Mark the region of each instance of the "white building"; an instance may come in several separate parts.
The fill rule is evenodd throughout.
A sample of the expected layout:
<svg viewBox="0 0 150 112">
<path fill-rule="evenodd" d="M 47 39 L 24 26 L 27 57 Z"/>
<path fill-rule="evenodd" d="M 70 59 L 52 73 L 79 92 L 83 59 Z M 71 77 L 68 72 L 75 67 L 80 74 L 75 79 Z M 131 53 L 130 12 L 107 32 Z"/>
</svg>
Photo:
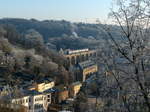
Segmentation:
<svg viewBox="0 0 150 112">
<path fill-rule="evenodd" d="M 51 103 L 51 93 L 45 92 L 47 93 L 40 93 L 36 91 L 32 90 L 34 91 L 28 91 L 27 94 L 19 98 L 14 99 L 13 98 L 12 103 L 17 104 L 19 104 L 25 106 L 27 108 L 27 112 L 46 112 L 49 104 Z"/>
</svg>

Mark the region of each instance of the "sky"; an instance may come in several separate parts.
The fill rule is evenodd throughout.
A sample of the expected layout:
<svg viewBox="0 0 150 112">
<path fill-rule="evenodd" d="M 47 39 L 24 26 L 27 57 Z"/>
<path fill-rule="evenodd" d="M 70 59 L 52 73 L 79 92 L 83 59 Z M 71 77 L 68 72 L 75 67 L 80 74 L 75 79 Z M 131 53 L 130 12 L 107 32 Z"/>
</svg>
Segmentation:
<svg viewBox="0 0 150 112">
<path fill-rule="evenodd" d="M 33 18 L 40 20 L 47 20 L 51 19 L 58 20 L 66 20 L 76 22 L 95 22 L 96 19 L 98 19 L 101 21 L 106 20 L 108 15 L 112 0 L 0 0 L 0 18 L 24 18 L 28 19 Z"/>
</svg>

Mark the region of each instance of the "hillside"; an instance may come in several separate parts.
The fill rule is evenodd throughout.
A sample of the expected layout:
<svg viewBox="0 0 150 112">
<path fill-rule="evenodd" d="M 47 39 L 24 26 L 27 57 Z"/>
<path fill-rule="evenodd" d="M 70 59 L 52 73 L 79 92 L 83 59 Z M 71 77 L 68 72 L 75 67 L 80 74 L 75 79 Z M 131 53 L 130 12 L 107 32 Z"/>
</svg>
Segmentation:
<svg viewBox="0 0 150 112">
<path fill-rule="evenodd" d="M 28 30 L 23 36 L 19 33 L 12 27 L 8 25 L 1 25 L 0 28 L 0 74 L 1 86 L 9 84 L 13 86 L 22 84 L 26 79 L 29 80 L 38 80 L 42 78 L 50 77 L 56 79 L 56 81 L 58 77 L 62 77 L 63 78 L 62 74 L 69 78 L 68 73 L 65 69 L 64 66 L 66 63 L 66 59 L 62 56 L 60 55 L 56 52 L 47 48 L 44 43 L 43 38 L 39 33 L 34 30 Z M 65 72 L 60 72 L 61 69 L 61 71 L 63 70 Z M 25 75 L 25 80 L 24 78 Z"/>
<path fill-rule="evenodd" d="M 35 30 L 43 39 L 44 43 L 48 43 L 48 44 L 51 49 L 58 50 L 61 48 L 66 49 L 70 48 L 72 49 L 89 48 L 94 48 L 100 45 L 101 40 L 105 39 L 109 39 L 108 38 L 106 34 L 103 30 L 103 26 L 105 25 L 99 24 L 94 24 L 76 23 L 70 23 L 72 22 L 61 20 L 63 21 L 48 20 L 40 21 L 33 19 L 28 20 L 26 19 L 14 19 L 11 18 L 7 19 L 0 19 L 0 24 L 4 25 L 8 25 L 14 28 L 18 32 L 22 35 L 25 35 L 28 31 L 29 30 Z M 118 35 L 116 32 L 117 29 L 118 31 L 118 27 L 117 26 L 113 26 L 109 25 L 112 27 L 113 31 L 112 30 L 114 37 L 118 37 Z M 71 43 L 74 42 L 74 44 Z"/>
</svg>

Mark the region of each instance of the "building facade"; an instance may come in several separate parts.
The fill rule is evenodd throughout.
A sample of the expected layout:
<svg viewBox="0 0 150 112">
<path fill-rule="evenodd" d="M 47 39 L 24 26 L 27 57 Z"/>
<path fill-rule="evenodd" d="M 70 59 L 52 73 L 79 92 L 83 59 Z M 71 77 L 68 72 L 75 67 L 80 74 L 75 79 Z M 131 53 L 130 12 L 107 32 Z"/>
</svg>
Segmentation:
<svg viewBox="0 0 150 112">
<path fill-rule="evenodd" d="M 29 90 L 35 90 L 39 92 L 42 92 L 49 89 L 53 88 L 55 86 L 55 82 L 53 80 L 51 81 L 44 81 L 46 82 L 42 81 L 36 82 L 31 86 L 27 89 Z"/>
<path fill-rule="evenodd" d="M 74 98 L 80 90 L 80 89 L 82 85 L 82 82 L 81 84 L 78 80 L 78 82 L 75 82 L 70 85 L 69 89 L 69 93 L 70 97 L 73 97 Z"/>
<path fill-rule="evenodd" d="M 26 107 L 27 111 L 28 112 L 46 112 L 49 104 L 51 103 L 51 93 L 40 93 L 33 91 L 31 92 L 30 90 L 30 93 L 28 95 L 20 97 L 21 98 L 12 99 L 11 103 L 12 102 L 14 104 L 16 104 L 21 105 Z"/>
<path fill-rule="evenodd" d="M 97 54 L 96 50 L 83 49 L 77 50 L 71 50 L 69 49 L 63 52 L 64 57 L 66 57 L 70 65 L 74 65 L 84 61 L 88 60 L 93 57 L 96 57 L 97 55 Z"/>
<path fill-rule="evenodd" d="M 52 97 L 53 95 L 52 102 L 54 104 L 58 104 L 64 101 L 69 98 L 69 93 L 68 88 L 62 85 L 55 87 L 55 92 L 53 92 Z"/>
<path fill-rule="evenodd" d="M 77 68 L 76 72 L 77 70 L 76 74 L 76 78 L 78 81 L 82 81 L 83 82 L 89 77 L 93 74 L 97 73 L 98 72 L 98 68 L 97 64 L 94 64 L 96 63 L 90 60 L 87 61 L 85 61 L 78 64 Z"/>
</svg>

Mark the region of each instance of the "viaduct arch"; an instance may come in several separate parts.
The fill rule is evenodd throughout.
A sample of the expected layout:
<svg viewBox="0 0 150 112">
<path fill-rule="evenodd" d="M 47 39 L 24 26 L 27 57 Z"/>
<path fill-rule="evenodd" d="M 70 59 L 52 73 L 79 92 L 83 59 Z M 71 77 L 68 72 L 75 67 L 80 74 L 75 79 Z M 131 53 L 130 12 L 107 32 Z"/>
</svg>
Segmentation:
<svg viewBox="0 0 150 112">
<path fill-rule="evenodd" d="M 91 57 L 96 57 L 97 55 L 96 50 L 92 50 L 88 51 L 82 52 L 71 54 L 69 54 L 65 55 L 65 56 L 69 62 L 70 64 L 74 65 L 80 62 L 82 62 L 87 60 Z"/>
</svg>

